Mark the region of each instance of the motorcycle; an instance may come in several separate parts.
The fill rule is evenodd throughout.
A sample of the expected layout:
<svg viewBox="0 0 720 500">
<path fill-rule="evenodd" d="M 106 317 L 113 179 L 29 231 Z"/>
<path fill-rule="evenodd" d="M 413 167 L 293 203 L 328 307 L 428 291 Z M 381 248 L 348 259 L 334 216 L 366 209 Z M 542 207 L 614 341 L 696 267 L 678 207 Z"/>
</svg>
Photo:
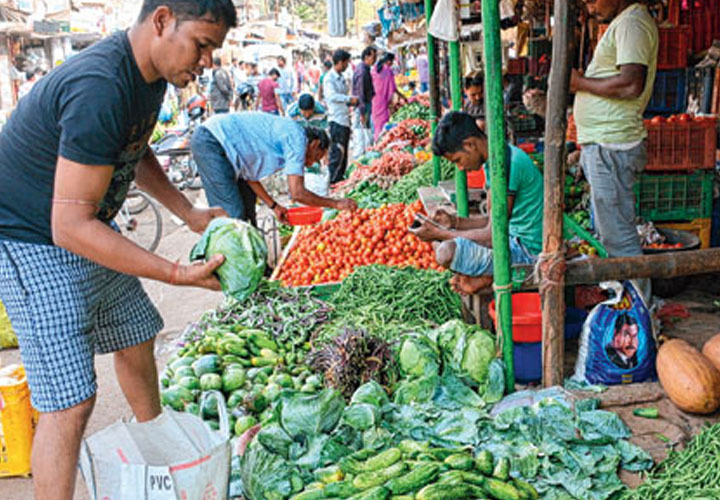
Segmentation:
<svg viewBox="0 0 720 500">
<path fill-rule="evenodd" d="M 151 146 L 158 160 L 165 170 L 171 182 L 181 190 L 188 188 L 193 189 L 199 189 L 201 185 L 198 169 L 191 152 L 190 141 L 195 128 L 201 123 L 206 113 L 207 103 L 205 98 L 201 96 L 195 96 L 189 100 L 187 107 L 188 124 L 185 129 L 167 130 L 165 135 Z"/>
</svg>

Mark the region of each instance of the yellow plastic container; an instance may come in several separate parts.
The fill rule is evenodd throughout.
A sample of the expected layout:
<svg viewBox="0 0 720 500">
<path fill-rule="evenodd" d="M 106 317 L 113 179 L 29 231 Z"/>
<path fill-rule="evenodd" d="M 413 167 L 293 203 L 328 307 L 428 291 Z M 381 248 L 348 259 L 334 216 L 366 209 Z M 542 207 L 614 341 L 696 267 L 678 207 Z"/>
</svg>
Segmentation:
<svg viewBox="0 0 720 500">
<path fill-rule="evenodd" d="M 31 472 L 31 451 L 35 425 L 37 421 L 37 413 L 32 407 L 30 401 L 30 393 L 23 365 L 10 365 L 4 368 L 0 368 L 0 477 L 15 476 L 29 476 Z"/>
<path fill-rule="evenodd" d="M 699 218 L 688 222 L 656 223 L 657 227 L 670 229 L 687 231 L 692 233 L 699 237 L 701 244 L 701 249 L 705 249 L 710 248 L 712 219 L 708 218 Z"/>
<path fill-rule="evenodd" d="M 9 318 L 2 302 L 0 300 L 0 349 L 13 348 L 18 346 L 17 338 L 14 332 Z"/>
</svg>

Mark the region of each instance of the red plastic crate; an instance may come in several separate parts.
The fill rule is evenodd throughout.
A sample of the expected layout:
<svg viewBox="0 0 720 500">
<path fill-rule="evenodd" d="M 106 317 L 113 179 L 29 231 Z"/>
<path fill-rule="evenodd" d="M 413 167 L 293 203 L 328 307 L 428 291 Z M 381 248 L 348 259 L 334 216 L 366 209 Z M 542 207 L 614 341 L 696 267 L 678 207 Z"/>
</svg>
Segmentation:
<svg viewBox="0 0 720 500">
<path fill-rule="evenodd" d="M 680 27 L 659 28 L 659 46 L 657 64 L 657 69 L 662 70 L 678 69 L 687 67 L 687 63 L 689 47 L 689 39 L 691 31 L 689 26 L 678 26 Z"/>
<path fill-rule="evenodd" d="M 647 124 L 648 136 L 647 142 L 648 158 L 646 170 L 651 171 L 682 171 L 714 168 L 715 162 L 717 140 L 716 135 L 716 119 L 707 119 L 702 121 L 693 121 L 686 123 L 664 123 L 655 125 Z"/>
<path fill-rule="evenodd" d="M 712 44 L 714 36 L 714 25 L 715 9 L 702 8 L 698 8 L 693 10 L 680 10 L 680 22 L 684 25 L 689 25 L 691 29 L 691 43 L 690 47 L 693 53 L 698 53 L 707 50 Z"/>
<path fill-rule="evenodd" d="M 507 73 L 511 75 L 525 75 L 527 72 L 527 58 L 522 57 L 520 58 L 508 59 Z"/>
</svg>

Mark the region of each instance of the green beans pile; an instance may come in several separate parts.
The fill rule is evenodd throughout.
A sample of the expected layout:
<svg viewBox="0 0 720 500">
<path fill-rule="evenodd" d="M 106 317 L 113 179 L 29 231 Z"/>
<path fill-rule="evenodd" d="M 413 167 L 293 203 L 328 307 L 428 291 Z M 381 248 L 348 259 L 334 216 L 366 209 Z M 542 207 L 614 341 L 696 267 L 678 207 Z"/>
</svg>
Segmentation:
<svg viewBox="0 0 720 500">
<path fill-rule="evenodd" d="M 401 268 L 378 265 L 373 265 L 359 268 L 344 280 L 340 288 L 328 301 L 335 307 L 332 318 L 341 320 L 350 316 L 359 328 L 367 327 L 358 319 L 358 313 L 362 314 L 371 326 L 390 325 L 401 330 L 403 324 L 421 327 L 430 324 L 440 325 L 452 319 L 460 318 L 462 306 L 460 297 L 452 291 L 448 282 L 451 273 L 417 269 L 412 267 Z"/>
<path fill-rule="evenodd" d="M 388 191 L 391 203 L 403 203 L 410 204 L 418 199 L 418 188 L 433 185 L 433 164 L 431 160 L 417 167 L 407 175 L 403 177 L 393 186 Z M 448 180 L 453 178 L 456 169 L 454 164 L 443 158 L 440 161 L 441 170 L 440 181 Z"/>
<path fill-rule="evenodd" d="M 661 463 L 648 477 L 644 484 L 633 491 L 629 491 L 622 496 L 620 500 L 666 500 L 677 499 L 708 500 L 720 498 L 720 423 L 707 427 L 697 436 L 692 440 L 684 450 L 676 452 L 672 450 L 666 460 Z"/>
</svg>

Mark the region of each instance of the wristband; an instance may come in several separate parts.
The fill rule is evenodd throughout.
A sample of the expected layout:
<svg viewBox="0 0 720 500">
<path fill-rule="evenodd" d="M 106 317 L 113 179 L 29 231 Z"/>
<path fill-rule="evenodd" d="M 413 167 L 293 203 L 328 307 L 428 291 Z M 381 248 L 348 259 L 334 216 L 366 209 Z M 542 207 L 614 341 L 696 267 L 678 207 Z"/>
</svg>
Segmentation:
<svg viewBox="0 0 720 500">
<path fill-rule="evenodd" d="M 278 205 L 276 201 L 273 201 L 272 205 L 269 208 L 272 210 L 274 210 Z"/>
</svg>

